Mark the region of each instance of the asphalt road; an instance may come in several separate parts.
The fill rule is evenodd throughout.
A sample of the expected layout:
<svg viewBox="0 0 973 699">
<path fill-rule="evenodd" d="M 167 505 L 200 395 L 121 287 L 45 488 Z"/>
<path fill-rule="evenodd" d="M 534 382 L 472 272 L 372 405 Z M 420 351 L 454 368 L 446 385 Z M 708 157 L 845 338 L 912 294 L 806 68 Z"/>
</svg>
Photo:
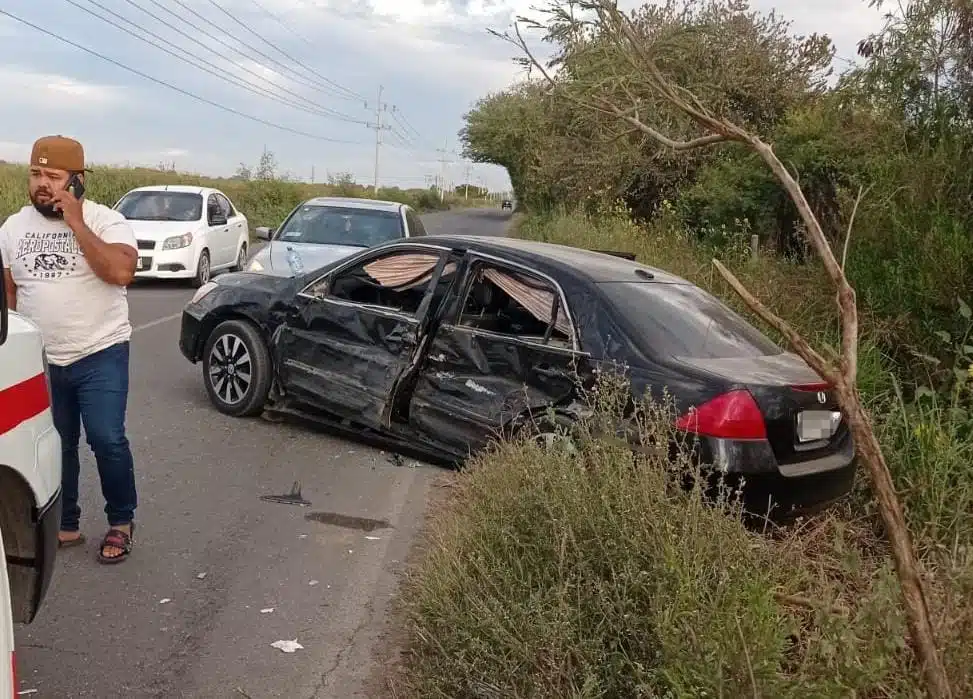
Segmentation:
<svg viewBox="0 0 973 699">
<path fill-rule="evenodd" d="M 134 452 L 140 496 L 136 549 L 131 560 L 119 566 L 100 566 L 94 558 L 105 524 L 94 462 L 86 446 L 82 452 L 82 530 L 89 539 L 85 546 L 59 552 L 56 574 L 44 607 L 33 625 L 16 629 L 20 691 L 32 699 L 197 698 L 365 698 L 376 660 L 373 655 L 403 561 L 422 520 L 428 493 L 443 470 L 407 459 L 397 463 L 381 451 L 304 428 L 222 416 L 209 405 L 198 368 L 185 361 L 177 347 L 179 313 L 193 292 L 184 286 L 137 283 L 128 293 L 133 325 L 129 434 Z M 510 216 L 498 210 L 465 210 L 424 215 L 428 232 L 502 235 Z M 287 494 L 298 481 L 309 507 L 263 501 L 260 496 Z M 289 655 L 270 644 L 295 640 L 304 647 Z"/>
</svg>

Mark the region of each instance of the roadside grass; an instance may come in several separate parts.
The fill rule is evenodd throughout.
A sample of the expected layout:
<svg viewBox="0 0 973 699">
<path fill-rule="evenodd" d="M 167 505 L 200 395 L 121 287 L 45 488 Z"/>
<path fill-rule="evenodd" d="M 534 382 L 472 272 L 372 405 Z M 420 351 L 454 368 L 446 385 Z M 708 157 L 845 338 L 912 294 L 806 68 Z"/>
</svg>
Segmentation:
<svg viewBox="0 0 973 699">
<path fill-rule="evenodd" d="M 482 697 L 747 697 L 921 697 L 921 675 L 912 664 L 894 571 L 866 527 L 829 514 L 792 529 L 761 533 L 746 529 L 732 496 L 708 503 L 698 489 L 684 490 L 676 474 L 692 470 L 688 462 L 671 463 L 663 454 L 634 458 L 627 447 L 599 439 L 597 423 L 618 419 L 610 401 L 595 398 L 595 418 L 573 432 L 573 450 L 520 441 L 504 443 L 480 457 L 459 476 L 451 499 L 430 521 L 423 555 L 405 584 L 407 627 L 411 640 L 397 688 L 398 696 L 467 698 Z M 940 629 L 958 696 L 969 695 L 972 636 L 967 625 L 951 623 Z M 969 583 L 973 577 L 967 569 L 964 577 L 935 577 L 936 603 L 952 595 L 953 611 L 970 612 Z M 672 412 L 647 404 L 640 413 L 644 441 L 667 440 L 671 432 Z"/>
<path fill-rule="evenodd" d="M 837 508 L 787 529 L 756 533 L 746 530 L 732 501 L 708 506 L 697 493 L 675 488 L 672 469 L 689 466 L 643 456 L 633 469 L 630 451 L 599 439 L 587 424 L 575 436 L 576 453 L 520 442 L 501 443 L 459 475 L 452 500 L 431 518 L 422 555 L 403 590 L 408 638 L 399 696 L 426 697 L 923 697 L 921 674 L 910 651 L 897 581 L 863 473 L 851 498 Z M 870 409 L 920 553 L 939 641 L 956 696 L 973 696 L 973 383 L 969 335 L 944 337 L 944 359 L 903 367 L 880 349 L 894 330 L 863 308 L 861 389 Z M 639 260 L 690 279 L 747 313 L 711 270 L 712 251 L 659 221 L 645 228 L 612 211 L 592 216 L 563 213 L 519 218 L 513 235 L 591 249 L 635 252 Z M 768 256 L 753 260 L 742 241 L 719 255 L 759 297 L 821 345 L 835 343 L 833 295 L 816 265 L 796 266 Z M 672 415 L 646 405 L 643 435 L 647 442 L 668 436 Z M 595 397 L 595 420 L 613 419 L 614 404 Z M 963 305 L 959 318 L 970 329 L 973 314 Z"/>
<path fill-rule="evenodd" d="M 315 196 L 340 196 L 362 198 L 375 198 L 371 188 L 355 184 L 313 184 L 280 180 L 244 180 L 228 178 L 210 178 L 197 175 L 141 168 L 124 168 L 94 166 L 86 181 L 88 198 L 111 207 L 129 190 L 141 186 L 172 184 L 208 186 L 222 190 L 248 218 L 251 228 L 259 226 L 277 227 L 289 212 L 302 201 Z M 27 165 L 5 163 L 0 165 L 0 221 L 29 203 L 27 195 Z M 445 209 L 454 203 L 464 201 L 448 194 L 445 204 L 433 191 L 419 189 L 379 188 L 378 198 L 409 204 L 421 212 Z"/>
</svg>

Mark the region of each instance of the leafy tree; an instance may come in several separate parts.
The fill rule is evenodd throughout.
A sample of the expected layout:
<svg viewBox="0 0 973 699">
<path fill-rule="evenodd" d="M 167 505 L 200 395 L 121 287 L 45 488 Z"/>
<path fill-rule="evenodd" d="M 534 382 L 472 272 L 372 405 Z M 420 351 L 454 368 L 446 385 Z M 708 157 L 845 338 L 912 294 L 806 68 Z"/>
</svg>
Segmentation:
<svg viewBox="0 0 973 699">
<path fill-rule="evenodd" d="M 637 69 L 630 64 L 611 41 L 610 28 L 575 19 L 578 2 L 557 2 L 548 7 L 543 23 L 535 23 L 555 52 L 549 67 L 556 69 L 559 83 L 570 87 L 571 101 L 552 100 L 540 84 L 530 81 L 481 100 L 467 116 L 461 136 L 467 158 L 506 166 L 519 200 L 530 206 L 544 207 L 561 203 L 588 202 L 622 197 L 638 215 L 650 215 L 663 199 L 672 198 L 683 183 L 690 181 L 699 167 L 714 157 L 711 153 L 695 153 L 688 157 L 675 157 L 608 111 L 579 109 L 595 87 L 601 95 L 636 100 L 640 114 L 653 114 L 675 137 L 688 132 L 692 124 L 652 93 Z M 755 128 L 767 129 L 778 123 L 791 108 L 807 102 L 825 90 L 833 48 L 826 36 L 793 37 L 788 23 L 774 13 L 760 14 L 740 0 L 669 0 L 661 5 L 647 5 L 631 14 L 642 47 L 667 45 L 666 65 L 682 83 L 699 86 L 699 96 L 716 111 Z"/>
</svg>

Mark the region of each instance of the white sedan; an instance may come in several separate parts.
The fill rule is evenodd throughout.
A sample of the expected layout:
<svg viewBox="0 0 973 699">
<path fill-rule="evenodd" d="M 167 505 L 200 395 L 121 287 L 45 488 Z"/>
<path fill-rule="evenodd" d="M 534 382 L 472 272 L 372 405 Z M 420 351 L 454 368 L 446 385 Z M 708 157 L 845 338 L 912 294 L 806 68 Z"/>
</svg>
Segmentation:
<svg viewBox="0 0 973 699">
<path fill-rule="evenodd" d="M 212 188 L 180 185 L 160 185 L 134 189 L 124 195 L 114 207 L 131 223 L 138 241 L 139 257 L 135 276 L 139 278 L 191 280 L 198 287 L 208 282 L 213 273 L 225 270 L 238 271 L 246 264 L 249 245 L 249 227 L 247 219 L 223 192 Z"/>
</svg>

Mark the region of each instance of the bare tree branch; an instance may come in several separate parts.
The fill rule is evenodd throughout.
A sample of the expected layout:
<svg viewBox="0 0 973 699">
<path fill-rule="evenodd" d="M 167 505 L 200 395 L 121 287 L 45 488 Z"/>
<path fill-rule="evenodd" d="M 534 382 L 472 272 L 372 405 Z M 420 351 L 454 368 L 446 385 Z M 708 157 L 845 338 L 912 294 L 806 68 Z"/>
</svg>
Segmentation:
<svg viewBox="0 0 973 699">
<path fill-rule="evenodd" d="M 866 190 L 859 186 L 859 191 L 854 203 L 847 228 L 842 254 L 841 265 L 842 273 L 846 268 L 847 255 L 853 226 L 859 205 L 867 192 L 871 189 L 871 184 Z"/>
</svg>

